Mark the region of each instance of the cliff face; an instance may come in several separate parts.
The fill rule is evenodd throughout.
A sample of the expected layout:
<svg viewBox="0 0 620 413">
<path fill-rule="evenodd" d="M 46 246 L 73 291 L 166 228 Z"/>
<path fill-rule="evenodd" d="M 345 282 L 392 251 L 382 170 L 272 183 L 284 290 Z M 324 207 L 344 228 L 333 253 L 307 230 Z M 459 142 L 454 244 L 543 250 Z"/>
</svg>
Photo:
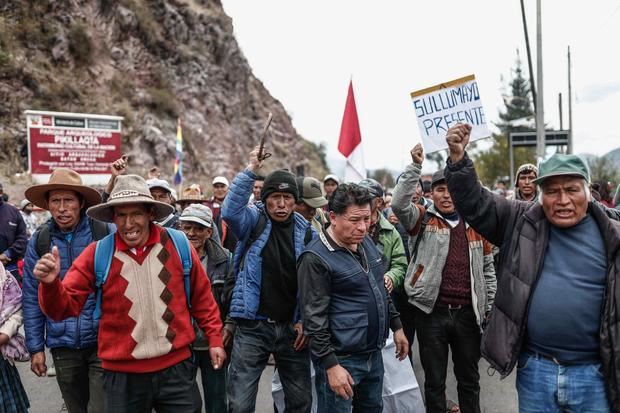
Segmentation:
<svg viewBox="0 0 620 413">
<path fill-rule="evenodd" d="M 216 174 L 231 178 L 247 164 L 247 154 L 256 144 L 268 111 L 274 115 L 268 144 L 274 156 L 267 161 L 266 172 L 276 168 L 288 168 L 294 171 L 300 165 L 304 165 L 306 175 L 322 177 L 326 168 L 317 146 L 301 138 L 295 130 L 282 104 L 273 97 L 253 74 L 234 37 L 232 23 L 218 0 L 15 0 L 6 2 L 0 1 L 0 146 L 0 160 L 5 167 L 5 174 L 19 171 L 23 162 L 19 153 L 26 140 L 25 118 L 23 111 L 29 109 L 118 115 L 123 116 L 123 152 L 130 155 L 130 167 L 138 174 L 152 166 L 159 166 L 167 179 L 172 175 L 177 117 L 182 117 L 185 148 L 184 169 L 186 180 L 205 183 Z"/>
</svg>

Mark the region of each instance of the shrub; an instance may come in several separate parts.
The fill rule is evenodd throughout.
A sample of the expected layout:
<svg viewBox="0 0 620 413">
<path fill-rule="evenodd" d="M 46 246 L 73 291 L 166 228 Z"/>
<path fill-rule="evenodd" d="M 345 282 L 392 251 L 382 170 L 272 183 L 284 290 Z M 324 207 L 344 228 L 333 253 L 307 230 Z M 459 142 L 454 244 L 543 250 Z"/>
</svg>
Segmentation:
<svg viewBox="0 0 620 413">
<path fill-rule="evenodd" d="M 77 23 L 72 25 L 68 33 L 69 51 L 75 62 L 78 66 L 84 66 L 90 64 L 92 61 L 92 42 L 90 37 L 88 34 L 84 25 Z"/>
</svg>

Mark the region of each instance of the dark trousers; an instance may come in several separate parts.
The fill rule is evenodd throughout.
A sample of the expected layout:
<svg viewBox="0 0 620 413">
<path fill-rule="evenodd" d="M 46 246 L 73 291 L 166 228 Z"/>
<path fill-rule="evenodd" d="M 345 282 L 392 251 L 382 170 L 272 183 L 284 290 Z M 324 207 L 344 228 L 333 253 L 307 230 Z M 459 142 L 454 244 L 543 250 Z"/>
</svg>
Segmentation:
<svg viewBox="0 0 620 413">
<path fill-rule="evenodd" d="M 53 358 L 56 371 L 56 377 L 65 405 L 70 413 L 103 412 L 103 371 L 100 360 L 97 356 L 97 347 L 82 349 L 63 348 L 54 348 L 50 350 Z"/>
<path fill-rule="evenodd" d="M 150 413 L 153 409 L 159 413 L 174 413 L 178 412 L 191 413 L 200 413 L 202 404 L 196 380 L 196 367 L 190 358 L 163 370 L 151 373 L 127 373 L 104 370 L 105 411 L 109 413 Z"/>
<path fill-rule="evenodd" d="M 479 395 L 480 391 L 478 365 L 480 358 L 480 345 L 481 335 L 472 306 L 467 306 L 460 309 L 448 309 L 447 307 L 435 306 L 431 314 L 427 314 L 416 308 L 415 319 L 420 351 L 420 356 L 425 375 L 425 400 L 427 413 L 446 413 L 446 405 L 445 386 L 447 372 L 448 358 L 448 347 L 451 349 L 454 366 L 454 373 L 457 380 L 457 388 L 460 411 L 464 413 L 480 413 Z"/>
<path fill-rule="evenodd" d="M 273 354 L 279 373 L 283 388 L 285 400 L 285 412 L 290 413 L 310 413 L 312 401 L 311 383 L 310 354 L 307 348 L 298 352 L 293 347 L 296 336 L 292 323 L 284 322 L 273 323 L 265 320 L 238 320 L 234 339 L 229 371 L 228 390 L 229 413 L 247 413 L 254 412 L 259 380 L 268 360 L 270 354 Z"/>
<path fill-rule="evenodd" d="M 404 333 L 410 346 L 408 357 L 413 367 L 413 363 L 411 347 L 413 346 L 415 335 L 415 315 L 416 307 L 409 303 L 407 294 L 403 291 L 394 291 L 393 295 L 395 307 L 400 314 L 400 318 Z"/>
<path fill-rule="evenodd" d="M 194 350 L 194 357 L 196 364 L 200 369 L 203 391 L 204 404 L 206 413 L 225 413 L 227 409 L 226 386 L 226 372 L 229 364 L 225 364 L 220 370 L 215 370 L 212 366 L 208 350 Z"/>
</svg>

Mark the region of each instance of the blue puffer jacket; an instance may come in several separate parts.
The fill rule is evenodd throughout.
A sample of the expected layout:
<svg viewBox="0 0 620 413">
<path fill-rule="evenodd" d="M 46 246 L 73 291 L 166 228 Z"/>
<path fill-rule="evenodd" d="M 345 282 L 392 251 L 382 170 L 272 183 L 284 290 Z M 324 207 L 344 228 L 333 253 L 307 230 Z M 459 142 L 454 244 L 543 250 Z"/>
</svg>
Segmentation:
<svg viewBox="0 0 620 413">
<path fill-rule="evenodd" d="M 257 314 L 260 302 L 260 297 L 262 273 L 262 258 L 261 253 L 269 237 L 272 225 L 270 219 L 266 219 L 266 225 L 264 230 L 248 249 L 242 268 L 239 268 L 243 253 L 246 249 L 246 244 L 253 229 L 257 224 L 259 219 L 259 214 L 264 213 L 264 205 L 259 202 L 248 206 L 248 200 L 251 194 L 256 175 L 251 171 L 247 169 L 237 175 L 231 184 L 230 188 L 222 207 L 222 217 L 239 239 L 234 253 L 234 267 L 238 272 L 230 306 L 229 317 L 254 320 L 266 318 Z M 298 213 L 294 213 L 295 224 L 293 237 L 296 259 L 300 256 L 305 247 L 304 240 L 309 227 L 315 238 L 316 233 L 308 221 Z M 295 321 L 299 320 L 299 311 L 296 309 Z"/>
<path fill-rule="evenodd" d="M 49 348 L 67 347 L 72 348 L 85 348 L 97 345 L 98 321 L 93 319 L 93 313 L 95 306 L 95 295 L 91 294 L 87 301 L 81 314 L 78 318 L 69 318 L 59 322 L 55 322 L 45 316 L 41 310 L 38 300 L 38 290 L 39 282 L 33 275 L 33 269 L 39 257 L 36 251 L 37 236 L 33 236 L 28 243 L 24 265 L 23 298 L 23 309 L 26 344 L 30 353 L 33 354 L 44 350 L 46 344 Z M 46 225 L 50 225 L 51 246 L 57 246 L 61 260 L 61 267 L 60 278 L 62 279 L 70 267 L 72 263 L 93 240 L 91 230 L 90 219 L 82 212 L 80 221 L 74 231 L 69 233 L 63 233 L 51 218 Z M 110 232 L 114 231 L 113 226 L 109 225 Z"/>
</svg>

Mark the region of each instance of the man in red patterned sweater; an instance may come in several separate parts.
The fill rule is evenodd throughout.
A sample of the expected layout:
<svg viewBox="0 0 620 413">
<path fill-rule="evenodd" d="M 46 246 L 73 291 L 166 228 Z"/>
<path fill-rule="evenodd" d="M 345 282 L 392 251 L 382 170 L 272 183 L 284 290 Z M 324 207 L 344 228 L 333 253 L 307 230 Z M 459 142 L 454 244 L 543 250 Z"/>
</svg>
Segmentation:
<svg viewBox="0 0 620 413">
<path fill-rule="evenodd" d="M 191 316 L 205 333 L 209 342 L 211 362 L 216 370 L 222 367 L 226 358 L 221 337 L 222 325 L 217 304 L 212 295 L 209 280 L 195 250 L 191 248 L 192 264 L 190 276 L 190 307 L 187 302 L 181 259 L 167 230 L 156 225 L 152 222 L 171 213 L 172 206 L 154 200 L 144 179 L 136 175 L 124 175 L 117 178 L 108 202 L 91 208 L 86 212 L 93 218 L 116 224 L 115 247 L 108 277 L 102 287 L 102 295 L 98 353 L 104 369 L 105 410 L 110 412 L 167 411 L 201 412 L 201 399 L 195 378 L 196 371 L 191 359 L 190 345 L 195 339 Z M 44 313 L 54 320 L 59 320 L 79 314 L 89 295 L 96 292 L 94 266 L 96 243 L 91 243 L 75 261 L 62 281 L 58 278 L 60 263 L 57 249 L 43 256 L 35 266 L 33 273 L 40 281 L 39 300 Z"/>
</svg>

